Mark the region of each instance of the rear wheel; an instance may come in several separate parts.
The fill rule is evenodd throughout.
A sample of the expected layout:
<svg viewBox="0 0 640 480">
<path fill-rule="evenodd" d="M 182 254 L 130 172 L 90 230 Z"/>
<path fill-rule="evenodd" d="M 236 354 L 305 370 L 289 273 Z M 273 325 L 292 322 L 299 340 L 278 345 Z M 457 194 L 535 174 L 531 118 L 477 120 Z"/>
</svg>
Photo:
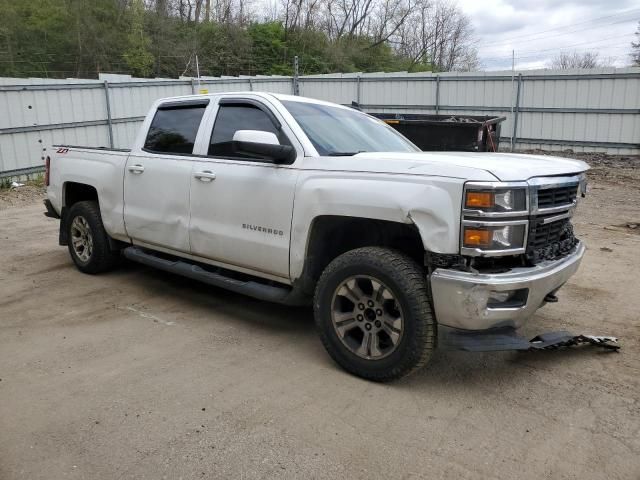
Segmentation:
<svg viewBox="0 0 640 480">
<path fill-rule="evenodd" d="M 425 272 L 411 259 L 402 253 L 383 248 L 367 247 L 348 252 L 335 259 L 324 271 L 317 285 L 314 302 L 315 319 L 323 344 L 332 358 L 346 370 L 358 376 L 377 381 L 390 381 L 407 375 L 427 364 L 435 347 L 436 326 L 428 296 Z"/>
<path fill-rule="evenodd" d="M 67 215 L 66 221 L 68 248 L 72 259 L 80 271 L 91 274 L 101 273 L 114 267 L 119 259 L 119 252 L 112 251 L 109 244 L 109 239 L 102 222 L 97 202 L 83 201 L 72 205 Z"/>
</svg>

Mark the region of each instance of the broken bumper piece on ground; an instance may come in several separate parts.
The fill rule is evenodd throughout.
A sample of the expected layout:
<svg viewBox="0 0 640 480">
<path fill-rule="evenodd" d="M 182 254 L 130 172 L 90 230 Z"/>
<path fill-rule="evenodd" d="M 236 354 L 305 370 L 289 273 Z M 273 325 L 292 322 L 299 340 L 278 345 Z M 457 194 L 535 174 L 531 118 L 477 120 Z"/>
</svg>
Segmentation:
<svg viewBox="0 0 640 480">
<path fill-rule="evenodd" d="M 607 350 L 614 351 L 620 350 L 617 337 L 607 336 L 577 335 L 564 331 L 544 333 L 529 340 L 517 334 L 515 329 L 511 328 L 494 329 L 480 332 L 476 331 L 466 331 L 440 326 L 439 331 L 439 345 L 443 348 L 449 350 L 458 350 L 478 352 L 489 351 L 501 351 L 518 350 L 522 351 L 533 350 L 552 350 L 567 347 L 583 345 L 591 345 L 601 347 Z"/>
</svg>

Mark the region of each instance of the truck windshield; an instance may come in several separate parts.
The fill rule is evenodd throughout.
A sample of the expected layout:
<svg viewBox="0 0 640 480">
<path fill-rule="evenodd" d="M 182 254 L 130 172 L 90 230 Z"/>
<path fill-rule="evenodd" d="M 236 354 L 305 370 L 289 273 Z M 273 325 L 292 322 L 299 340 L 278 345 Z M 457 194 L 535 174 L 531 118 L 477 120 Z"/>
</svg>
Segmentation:
<svg viewBox="0 0 640 480">
<path fill-rule="evenodd" d="M 404 137 L 383 122 L 358 111 L 350 109 L 305 102 L 287 100 L 281 102 L 298 123 L 320 155 L 325 156 L 348 156 L 363 152 L 415 152 L 420 151 Z"/>
</svg>

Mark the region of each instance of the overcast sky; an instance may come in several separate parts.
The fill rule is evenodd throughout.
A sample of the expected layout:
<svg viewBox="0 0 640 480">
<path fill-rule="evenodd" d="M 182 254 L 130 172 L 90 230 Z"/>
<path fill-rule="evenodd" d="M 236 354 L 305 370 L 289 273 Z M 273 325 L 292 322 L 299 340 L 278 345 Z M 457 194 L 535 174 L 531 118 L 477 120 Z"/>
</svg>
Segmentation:
<svg viewBox="0 0 640 480">
<path fill-rule="evenodd" d="M 630 62 L 629 54 L 631 49 L 630 43 L 635 40 L 634 34 L 640 19 L 640 2 L 636 0 L 484 0 L 458 0 L 459 5 L 472 21 L 478 41 L 479 56 L 484 68 L 488 70 L 511 69 L 511 51 L 515 49 L 516 69 L 545 68 L 550 60 L 561 51 L 572 52 L 597 51 L 601 58 L 609 58 L 614 66 L 628 66 Z"/>
</svg>

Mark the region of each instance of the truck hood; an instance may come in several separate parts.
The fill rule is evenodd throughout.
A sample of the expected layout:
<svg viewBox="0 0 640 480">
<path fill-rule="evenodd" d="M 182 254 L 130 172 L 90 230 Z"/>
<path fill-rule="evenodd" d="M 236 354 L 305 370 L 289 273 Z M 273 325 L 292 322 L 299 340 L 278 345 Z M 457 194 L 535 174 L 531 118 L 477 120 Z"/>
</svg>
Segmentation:
<svg viewBox="0 0 640 480">
<path fill-rule="evenodd" d="M 565 175 L 583 172 L 590 168 L 584 161 L 559 157 L 536 155 L 504 153 L 466 152 L 428 152 L 410 153 L 366 152 L 350 157 L 323 157 L 315 167 L 322 165 L 322 169 L 394 173 L 445 176 L 477 180 L 493 179 L 488 174 L 501 181 L 524 181 L 533 177 Z"/>
</svg>

